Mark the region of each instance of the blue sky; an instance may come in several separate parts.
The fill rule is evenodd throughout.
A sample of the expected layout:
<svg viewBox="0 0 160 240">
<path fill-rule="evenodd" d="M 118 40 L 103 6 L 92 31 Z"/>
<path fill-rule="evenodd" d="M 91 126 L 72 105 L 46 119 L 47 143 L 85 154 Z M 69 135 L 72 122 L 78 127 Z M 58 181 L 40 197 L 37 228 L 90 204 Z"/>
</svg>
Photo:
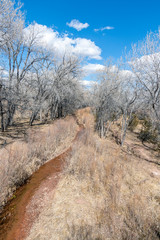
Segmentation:
<svg viewBox="0 0 160 240">
<path fill-rule="evenodd" d="M 120 1 L 116 0 L 99 0 L 95 1 L 91 0 L 83 0 L 79 1 L 71 0 L 61 0 L 57 1 L 51 0 L 31 0 L 33 1 L 25 0 L 21 0 L 24 4 L 23 8 L 26 12 L 26 20 L 30 23 L 35 21 L 39 24 L 44 25 L 48 27 L 52 27 L 61 34 L 65 33 L 67 31 L 69 37 L 73 38 L 82 38 L 89 39 L 97 45 L 101 50 L 101 60 L 91 58 L 89 63 L 103 64 L 106 59 L 111 56 L 116 59 L 120 57 L 126 45 L 128 50 L 133 43 L 144 38 L 148 31 L 153 31 L 158 30 L 158 26 L 160 26 L 160 0 L 137 0 L 131 1 L 124 0 Z M 77 19 L 82 23 L 88 23 L 89 27 L 85 28 L 80 31 L 66 25 L 67 21 L 69 24 L 73 19 Z M 94 31 L 94 29 L 99 29 L 108 26 L 113 27 L 114 29 L 99 31 Z"/>
</svg>

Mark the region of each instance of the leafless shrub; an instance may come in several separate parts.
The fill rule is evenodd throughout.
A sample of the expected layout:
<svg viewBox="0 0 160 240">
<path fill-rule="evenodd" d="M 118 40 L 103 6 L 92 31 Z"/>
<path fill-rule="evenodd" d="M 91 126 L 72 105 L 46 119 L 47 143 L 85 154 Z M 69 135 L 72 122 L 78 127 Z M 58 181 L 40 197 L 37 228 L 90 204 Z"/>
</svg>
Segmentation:
<svg viewBox="0 0 160 240">
<path fill-rule="evenodd" d="M 28 137 L 27 142 L 21 142 L 19 141 L 15 142 L 4 149 L 1 149 L 0 154 L 0 187 L 1 191 L 0 200 L 0 206 L 4 205 L 4 204 L 8 197 L 12 194 L 16 187 L 24 183 L 29 176 L 34 172 L 43 164 L 47 161 L 53 158 L 57 155 L 63 152 L 67 148 L 69 147 L 74 137 L 77 130 L 77 126 L 72 118 L 68 118 L 68 120 L 60 120 L 49 126 L 45 126 L 43 129 L 31 130 L 28 133 Z"/>
<path fill-rule="evenodd" d="M 37 239 L 41 240 L 48 239 L 64 240 L 68 239 L 83 240 L 101 240 L 112 239 L 117 240 L 146 239 L 159 239 L 159 217 L 160 210 L 157 203 L 153 198 L 159 191 L 156 185 L 157 181 L 151 179 L 146 183 L 148 175 L 140 163 L 138 164 L 125 156 L 120 154 L 120 148 L 114 144 L 115 149 L 111 148 L 107 140 L 101 139 L 91 131 L 83 130 L 81 135 L 73 147 L 71 157 L 67 159 L 65 167 L 53 198 L 49 200 L 47 207 L 42 212 L 37 220 L 34 224 L 27 239 L 28 240 Z"/>
</svg>

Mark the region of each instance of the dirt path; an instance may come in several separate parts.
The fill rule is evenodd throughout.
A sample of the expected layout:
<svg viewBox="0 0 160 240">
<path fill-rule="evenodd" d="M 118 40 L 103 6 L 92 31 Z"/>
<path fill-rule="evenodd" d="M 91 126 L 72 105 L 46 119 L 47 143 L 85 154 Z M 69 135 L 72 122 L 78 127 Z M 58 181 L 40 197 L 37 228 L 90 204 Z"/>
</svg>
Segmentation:
<svg viewBox="0 0 160 240">
<path fill-rule="evenodd" d="M 39 215 L 45 203 L 51 194 L 54 194 L 54 190 L 58 182 L 59 178 L 59 174 L 63 167 L 65 159 L 71 152 L 72 146 L 63 153 L 57 157 L 51 160 L 42 166 L 41 166 L 39 170 L 33 174 L 29 181 L 23 186 L 19 188 L 8 203 L 0 217 L 0 240 L 24 240 L 32 225 L 35 220 Z M 75 142 L 80 136 L 83 131 L 83 125 L 79 125 L 79 130 L 73 142 Z"/>
</svg>

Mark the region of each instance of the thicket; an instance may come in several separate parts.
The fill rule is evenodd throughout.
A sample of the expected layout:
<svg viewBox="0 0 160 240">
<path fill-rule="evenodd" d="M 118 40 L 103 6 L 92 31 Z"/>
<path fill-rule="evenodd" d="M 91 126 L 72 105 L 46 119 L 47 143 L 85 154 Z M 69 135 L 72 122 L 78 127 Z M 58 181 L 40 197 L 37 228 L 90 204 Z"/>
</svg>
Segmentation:
<svg viewBox="0 0 160 240">
<path fill-rule="evenodd" d="M 150 141 L 155 144 L 160 137 L 160 79 L 159 75 L 160 71 L 160 60 L 159 56 L 160 48 L 160 29 L 156 32 L 152 33 L 153 32 L 148 33 L 144 40 L 133 45 L 131 51 L 127 53 L 124 59 L 117 62 L 116 63 L 110 60 L 107 60 L 105 67 L 98 75 L 97 79 L 98 83 L 94 89 L 93 106 L 95 107 L 96 123 L 96 129 L 101 137 L 107 137 L 108 132 L 112 124 L 117 120 L 121 127 L 120 139 L 121 145 L 123 145 L 128 128 L 133 132 L 138 124 L 138 115 L 142 115 L 147 116 L 146 120 L 150 122 L 151 126 L 147 126 L 144 120 L 143 123 L 143 128 L 139 135 L 142 141 Z"/>
<path fill-rule="evenodd" d="M 5 131 L 9 126 L 13 125 L 17 111 L 29 117 L 29 124 L 32 125 L 36 118 L 43 122 L 48 118 L 53 119 L 63 117 L 73 112 L 84 104 L 84 93 L 80 82 L 81 78 L 80 61 L 76 56 L 72 56 L 66 55 L 62 57 L 58 57 L 44 47 L 40 46 L 41 38 L 41 32 L 35 22 L 27 26 L 25 22 L 25 18 L 24 14 L 21 10 L 22 4 L 17 4 L 11 0 L 2 0 L 0 3 L 0 123 L 1 131 Z"/>
<path fill-rule="evenodd" d="M 159 200 L 158 178 L 152 178 L 145 169 L 144 164 L 131 158 L 130 154 L 129 156 L 123 155 L 120 149 L 117 145 L 110 142 L 106 139 L 100 139 L 94 132 L 94 118 L 87 110 L 79 113 L 80 122 L 84 124 L 85 128 L 81 133 L 77 141 L 74 143 L 71 156 L 66 161 L 65 167 L 62 174 L 59 182 L 54 193 L 54 197 L 48 201 L 48 207 L 44 208 L 38 219 L 34 224 L 27 239 L 28 240 L 36 239 L 43 240 L 51 239 L 64 240 L 69 239 L 78 240 L 104 240 L 108 239 L 123 240 L 143 239 L 148 240 L 158 240 L 160 235 L 160 226 L 159 228 L 160 215 Z"/>
<path fill-rule="evenodd" d="M 69 148 L 71 143 L 74 138 L 77 131 L 77 125 L 74 119 L 68 116 L 67 120 L 63 119 L 58 120 L 54 124 L 46 125 L 43 130 L 42 126 L 37 129 L 29 129 L 27 133 L 26 141 L 16 141 L 13 143 L 0 150 L 0 211 L 8 199 L 12 195 L 16 188 L 20 186 L 42 165 L 53 158 L 62 153 L 65 149 Z"/>
</svg>

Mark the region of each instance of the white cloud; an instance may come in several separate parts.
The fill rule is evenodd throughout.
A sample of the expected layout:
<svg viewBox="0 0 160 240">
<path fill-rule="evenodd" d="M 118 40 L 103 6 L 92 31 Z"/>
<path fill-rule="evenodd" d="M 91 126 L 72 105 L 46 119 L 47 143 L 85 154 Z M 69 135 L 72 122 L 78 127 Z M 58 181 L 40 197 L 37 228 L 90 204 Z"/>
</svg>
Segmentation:
<svg viewBox="0 0 160 240">
<path fill-rule="evenodd" d="M 160 56 L 160 52 L 156 52 L 158 53 L 148 54 L 150 55 L 144 55 L 138 58 L 133 59 L 131 62 L 128 63 L 132 66 L 133 65 L 138 65 L 141 67 L 139 68 L 151 67 L 149 68 L 153 67 L 153 66 L 155 62 L 159 62 Z"/>
<path fill-rule="evenodd" d="M 74 46 L 73 53 L 75 53 L 77 55 L 89 57 L 91 59 L 95 59 L 100 60 L 101 58 L 101 49 L 97 46 L 96 46 L 94 42 L 88 39 L 82 38 L 78 38 L 72 41 L 75 41 L 73 42 Z"/>
<path fill-rule="evenodd" d="M 129 78 L 130 78 L 130 79 L 134 77 L 134 73 L 132 71 L 128 70 L 122 70 L 119 72 L 119 76 L 122 77 L 127 78 L 125 79 Z"/>
<path fill-rule="evenodd" d="M 81 84 L 87 87 L 90 87 L 98 84 L 96 81 L 84 80 L 83 81 L 82 79 Z"/>
<path fill-rule="evenodd" d="M 89 24 L 88 23 L 84 23 L 84 24 L 79 21 L 80 20 L 74 19 L 69 23 L 66 23 L 66 25 L 68 25 L 70 27 L 74 28 L 78 31 L 82 31 L 81 30 L 89 27 Z"/>
<path fill-rule="evenodd" d="M 94 29 L 95 32 L 107 30 L 111 30 L 116 29 L 114 27 L 110 26 L 105 26 L 107 27 L 103 27 L 98 29 Z"/>
<path fill-rule="evenodd" d="M 109 67 L 106 66 L 101 64 L 92 64 L 90 63 L 82 67 L 85 76 L 87 76 L 93 74 L 99 73 L 104 71 L 105 73 L 105 71 L 109 73 L 118 73 L 120 77 L 130 78 L 134 75 L 132 71 L 128 70 L 118 70 L 118 67 L 115 65 L 113 65 Z"/>
<path fill-rule="evenodd" d="M 100 71 L 104 70 L 105 66 L 100 64 L 88 64 L 84 66 L 83 65 L 83 70 L 85 74 L 90 75 L 88 74 L 93 74 Z"/>
<path fill-rule="evenodd" d="M 38 41 L 36 42 L 37 46 L 43 47 L 50 51 L 53 51 L 56 55 L 61 56 L 65 54 L 69 54 L 69 55 L 73 54 L 80 57 L 86 57 L 90 59 L 95 59 L 100 60 L 101 58 L 101 49 L 97 46 L 96 46 L 94 42 L 89 39 L 83 38 L 72 38 L 68 36 L 68 34 L 61 35 L 56 31 L 51 28 L 49 28 L 46 26 L 35 23 L 34 25 L 30 25 L 26 28 L 24 30 L 26 38 L 30 38 L 28 37 L 33 31 L 35 35 L 39 35 Z"/>
</svg>

